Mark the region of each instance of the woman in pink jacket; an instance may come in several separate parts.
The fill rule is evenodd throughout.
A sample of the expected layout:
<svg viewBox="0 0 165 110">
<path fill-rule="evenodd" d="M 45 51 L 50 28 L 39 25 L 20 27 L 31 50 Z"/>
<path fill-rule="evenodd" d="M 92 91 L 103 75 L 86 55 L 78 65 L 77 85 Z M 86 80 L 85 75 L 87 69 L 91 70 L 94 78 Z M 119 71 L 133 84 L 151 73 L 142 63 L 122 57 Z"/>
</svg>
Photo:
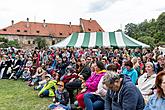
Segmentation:
<svg viewBox="0 0 165 110">
<path fill-rule="evenodd" d="M 84 101 L 84 94 L 90 92 L 95 92 L 97 89 L 98 84 L 103 75 L 107 72 L 106 71 L 104 65 L 101 61 L 97 61 L 96 64 L 95 68 L 95 72 L 93 72 L 91 76 L 87 79 L 87 81 L 82 84 L 83 89 L 82 89 L 81 93 L 76 96 L 77 102 L 78 100 L 78 104 L 81 108 L 85 108 Z"/>
</svg>

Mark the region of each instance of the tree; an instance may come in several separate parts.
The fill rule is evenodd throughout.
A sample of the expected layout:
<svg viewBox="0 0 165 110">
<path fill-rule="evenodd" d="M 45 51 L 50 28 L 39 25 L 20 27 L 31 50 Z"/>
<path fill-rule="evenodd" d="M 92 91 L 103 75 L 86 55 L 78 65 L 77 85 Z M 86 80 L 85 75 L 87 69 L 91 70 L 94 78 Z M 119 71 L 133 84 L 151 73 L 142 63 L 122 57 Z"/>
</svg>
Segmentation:
<svg viewBox="0 0 165 110">
<path fill-rule="evenodd" d="M 125 27 L 125 33 L 129 36 L 135 38 L 137 38 L 136 34 L 138 31 L 137 25 L 132 23 L 128 23 Z"/>
<path fill-rule="evenodd" d="M 20 48 L 18 41 L 19 40 L 11 40 L 9 41 L 8 42 L 8 46 L 18 48 Z"/>
<path fill-rule="evenodd" d="M 155 40 L 155 39 L 149 36 L 141 36 L 143 37 L 139 37 L 137 40 L 149 45 L 150 45 L 151 48 L 154 48 L 155 46 L 155 42 L 154 44 Z"/>
<path fill-rule="evenodd" d="M 47 46 L 46 41 L 45 39 L 41 38 L 36 38 L 35 40 L 37 43 L 37 45 L 39 49 L 44 48 Z"/>
<path fill-rule="evenodd" d="M 138 24 L 128 23 L 125 27 L 125 33 L 129 36 L 134 38 L 138 40 L 138 39 L 144 42 L 145 42 L 149 43 L 150 41 L 147 42 L 146 40 L 152 40 L 151 43 L 152 46 L 159 44 L 163 44 L 158 42 L 165 42 L 165 12 L 162 13 L 162 15 L 161 13 L 157 19 L 145 20 L 142 22 Z M 148 38 L 145 38 L 146 37 Z"/>
<path fill-rule="evenodd" d="M 2 42 L 7 43 L 8 41 L 8 39 L 3 38 L 5 37 L 0 37 L 0 42 Z"/>
<path fill-rule="evenodd" d="M 3 37 L 0 37 L 0 42 L 2 42 L 2 44 L 0 46 L 1 48 L 5 48 L 12 47 L 19 48 L 20 47 L 18 41 L 19 40 L 9 40 Z"/>
</svg>

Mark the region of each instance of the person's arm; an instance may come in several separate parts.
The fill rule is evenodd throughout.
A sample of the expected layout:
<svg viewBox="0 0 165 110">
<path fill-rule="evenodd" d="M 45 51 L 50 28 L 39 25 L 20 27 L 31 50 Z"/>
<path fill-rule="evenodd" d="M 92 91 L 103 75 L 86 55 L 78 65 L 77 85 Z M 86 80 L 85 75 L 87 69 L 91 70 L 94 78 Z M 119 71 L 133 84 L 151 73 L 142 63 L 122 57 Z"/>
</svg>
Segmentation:
<svg viewBox="0 0 165 110">
<path fill-rule="evenodd" d="M 87 80 L 90 75 L 91 75 L 91 71 L 89 67 L 84 67 L 80 74 L 81 75 L 83 76 L 84 80 Z"/>
<path fill-rule="evenodd" d="M 107 90 L 103 84 L 102 85 L 103 79 L 105 77 L 102 77 L 99 82 L 97 89 L 96 94 L 100 95 L 104 97 L 106 95 L 107 91 Z"/>
<path fill-rule="evenodd" d="M 111 103 L 112 105 L 112 100 L 109 95 L 110 94 L 110 90 L 108 90 L 105 97 L 104 110 L 112 110 Z"/>
<path fill-rule="evenodd" d="M 136 110 L 136 109 L 138 102 L 138 98 L 139 96 L 136 89 L 138 88 L 132 87 L 128 87 L 130 88 L 126 88 L 126 89 L 123 93 L 122 98 L 123 96 L 122 102 L 122 106 L 123 110 Z"/>
</svg>

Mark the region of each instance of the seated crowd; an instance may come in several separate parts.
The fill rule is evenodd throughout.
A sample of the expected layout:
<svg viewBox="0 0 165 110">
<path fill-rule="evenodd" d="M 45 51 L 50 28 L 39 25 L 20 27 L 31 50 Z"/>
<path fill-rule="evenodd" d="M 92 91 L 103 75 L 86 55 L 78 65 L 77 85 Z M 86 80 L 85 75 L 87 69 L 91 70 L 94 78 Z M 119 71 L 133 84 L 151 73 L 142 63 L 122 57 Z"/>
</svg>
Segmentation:
<svg viewBox="0 0 165 110">
<path fill-rule="evenodd" d="M 15 79 L 13 80 L 21 79 L 26 82 L 28 86 L 32 87 L 38 91 L 38 97 L 52 97 L 52 104 L 48 105 L 48 109 L 55 110 L 75 110 L 79 109 L 86 110 L 150 110 L 164 110 L 165 106 L 165 57 L 157 50 L 157 52 L 144 49 L 142 50 L 138 49 L 114 49 L 116 50 L 108 49 L 76 49 L 71 48 L 63 49 L 55 49 L 39 50 L 38 49 L 30 50 L 20 50 L 16 51 L 11 49 L 12 50 L 0 50 L 0 79 Z"/>
</svg>

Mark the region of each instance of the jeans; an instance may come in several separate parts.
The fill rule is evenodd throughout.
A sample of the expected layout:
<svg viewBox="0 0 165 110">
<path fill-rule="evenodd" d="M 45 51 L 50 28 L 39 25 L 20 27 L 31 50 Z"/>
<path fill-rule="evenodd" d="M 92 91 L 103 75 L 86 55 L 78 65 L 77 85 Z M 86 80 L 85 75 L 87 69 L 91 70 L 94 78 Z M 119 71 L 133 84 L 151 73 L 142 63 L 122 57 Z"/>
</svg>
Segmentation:
<svg viewBox="0 0 165 110">
<path fill-rule="evenodd" d="M 104 110 L 104 100 L 98 95 L 97 95 L 90 93 L 86 93 L 84 96 L 84 101 L 86 109 L 87 110 Z"/>
<path fill-rule="evenodd" d="M 70 110 L 70 107 L 69 106 L 61 105 L 63 104 L 56 105 L 53 103 L 49 105 L 48 108 L 52 110 L 58 107 L 61 108 L 65 109 L 66 110 Z"/>
</svg>

